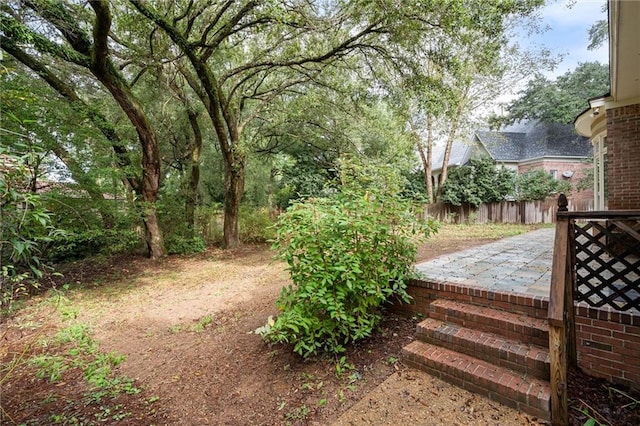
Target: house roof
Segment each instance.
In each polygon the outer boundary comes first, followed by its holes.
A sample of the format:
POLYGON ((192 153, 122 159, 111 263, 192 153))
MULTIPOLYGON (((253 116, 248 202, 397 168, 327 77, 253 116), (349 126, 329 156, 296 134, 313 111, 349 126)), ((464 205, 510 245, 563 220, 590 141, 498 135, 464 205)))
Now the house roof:
POLYGON ((611 73, 611 94, 615 101, 620 101, 624 99, 632 99, 640 97, 640 39, 638 35, 638 24, 640 20, 640 2, 632 1, 610 0, 609 6, 610 63, 611 73))
POLYGON ((518 162, 541 157, 588 157, 592 155, 592 149, 589 139, 577 134, 572 125, 534 123, 526 132, 505 132, 477 131, 476 135, 478 142, 482 143, 495 161, 513 161, 518 162))
MULTIPOLYGON (((450 166, 457 166, 464 165, 469 160, 471 151, 471 145, 460 141, 454 141, 452 147, 448 164, 450 166)), ((433 161, 433 170, 436 171, 441 169, 443 164, 445 147, 443 146, 439 146, 434 148, 433 161)))

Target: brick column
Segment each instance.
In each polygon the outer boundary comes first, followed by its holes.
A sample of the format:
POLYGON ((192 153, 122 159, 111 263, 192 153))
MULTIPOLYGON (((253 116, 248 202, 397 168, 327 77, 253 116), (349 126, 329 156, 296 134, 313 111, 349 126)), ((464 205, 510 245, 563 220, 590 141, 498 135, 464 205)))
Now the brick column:
POLYGON ((633 209, 640 209, 640 103, 607 110, 607 145, 608 167, 608 210, 633 209))

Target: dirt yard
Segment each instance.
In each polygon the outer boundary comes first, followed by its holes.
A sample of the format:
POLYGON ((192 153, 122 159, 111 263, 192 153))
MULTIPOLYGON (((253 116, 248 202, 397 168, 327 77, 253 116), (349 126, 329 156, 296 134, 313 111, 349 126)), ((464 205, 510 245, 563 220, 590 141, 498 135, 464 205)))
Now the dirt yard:
MULTIPOLYGON (((2 370, 0 374, 0 424, 227 425, 317 425, 456 424, 461 425, 492 424, 509 425, 538 424, 537 420, 402 366, 400 349, 411 340, 417 319, 388 315, 378 335, 349 349, 343 362, 329 357, 304 362, 285 347, 267 345, 252 331, 265 323, 267 316, 277 314, 273 303, 288 280, 284 265, 273 260, 267 246, 253 246, 231 251, 213 249, 196 257, 172 257, 154 264, 143 258, 127 257, 65 265, 64 283, 69 284, 65 290, 53 291, 32 299, 17 315, 0 324, 2 370), (101 393, 87 383, 87 377, 102 374, 96 361, 102 354, 114 352, 126 358, 112 370, 113 384, 101 393), (62 342, 55 334, 78 326, 85 327, 90 337, 62 342), (84 350, 94 342, 99 345, 99 351, 84 350)), ((496 238, 496 234, 464 236, 454 235, 448 238, 438 237, 420 249, 419 259, 423 260, 496 238)))

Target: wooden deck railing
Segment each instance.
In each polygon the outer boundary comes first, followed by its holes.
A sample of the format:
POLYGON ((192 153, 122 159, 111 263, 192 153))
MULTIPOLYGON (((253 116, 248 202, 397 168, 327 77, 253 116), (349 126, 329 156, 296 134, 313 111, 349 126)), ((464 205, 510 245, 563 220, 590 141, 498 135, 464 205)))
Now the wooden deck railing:
POLYGON ((551 383, 551 411, 553 424, 564 425, 568 423, 567 370, 577 365, 577 357, 575 327, 575 302, 582 302, 595 307, 605 306, 618 311, 640 310, 640 210, 575 212, 567 212, 567 200, 562 194, 558 201, 558 207, 551 281, 548 317, 551 383))

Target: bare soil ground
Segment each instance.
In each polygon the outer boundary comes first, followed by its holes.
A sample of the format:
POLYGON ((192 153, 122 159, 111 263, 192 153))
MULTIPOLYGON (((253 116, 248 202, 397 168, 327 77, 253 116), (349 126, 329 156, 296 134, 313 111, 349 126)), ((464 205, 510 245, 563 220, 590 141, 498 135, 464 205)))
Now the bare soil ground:
MULTIPOLYGON (((64 281, 72 287, 32 298, 20 312, 0 324, 0 424, 222 425, 275 425, 446 424, 488 424, 515 425, 540 423, 534 419, 403 366, 399 358, 402 347, 411 340, 418 318, 406 318, 389 313, 376 336, 349 349, 344 363, 328 356, 304 362, 287 347, 267 345, 252 331, 264 324, 267 317, 276 314, 274 303, 282 286, 289 284, 284 265, 273 260, 267 246, 253 245, 230 251, 215 249, 194 257, 172 257, 155 263, 136 256, 78 262, 64 266, 64 281), (60 355, 73 360, 78 348, 56 342, 53 335, 72 324, 88 325, 102 353, 116 352, 127 358, 114 369, 113 376, 133 378, 133 385, 102 395, 86 382, 87 367, 97 354, 79 354, 56 381, 49 376, 38 378, 30 359, 37 354, 60 355)), ((492 240, 505 234, 444 231, 419 250, 419 261, 492 240)))

